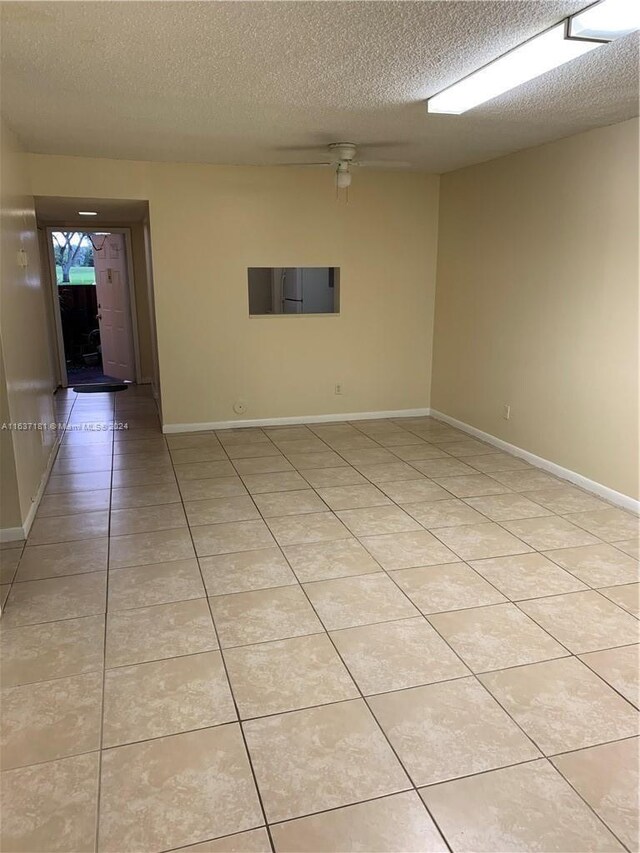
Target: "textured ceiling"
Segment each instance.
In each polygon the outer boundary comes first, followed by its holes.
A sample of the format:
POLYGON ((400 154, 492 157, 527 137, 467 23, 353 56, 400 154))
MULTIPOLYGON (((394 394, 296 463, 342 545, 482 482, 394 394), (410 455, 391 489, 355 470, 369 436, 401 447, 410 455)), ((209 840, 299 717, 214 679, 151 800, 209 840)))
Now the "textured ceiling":
POLYGON ((2 4, 2 109, 30 151, 134 159, 237 164, 262 164, 314 159, 323 151, 291 149, 344 140, 366 145, 365 158, 407 160, 416 168, 441 172, 630 117, 638 112, 638 38, 635 34, 603 47, 461 116, 426 115, 424 99, 531 36, 588 4, 589 0, 482 0, 417 2, 181 2, 6 2, 2 4))

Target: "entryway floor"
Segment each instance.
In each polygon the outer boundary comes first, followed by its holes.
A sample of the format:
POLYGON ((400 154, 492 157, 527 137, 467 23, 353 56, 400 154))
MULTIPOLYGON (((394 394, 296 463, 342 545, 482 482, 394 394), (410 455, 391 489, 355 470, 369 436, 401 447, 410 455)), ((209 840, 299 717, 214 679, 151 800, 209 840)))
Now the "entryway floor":
POLYGON ((2 547, 3 808, 1 849, 8 851, 326 851, 633 851, 637 842, 638 518, 429 417, 162 436, 154 402, 144 386, 116 395, 59 394, 60 414, 69 424, 27 544, 2 547), (115 431, 81 427, 113 421, 129 426, 115 431))
POLYGON ((119 380, 104 374, 100 365, 94 367, 88 366, 86 367, 73 367, 67 368, 67 380, 69 387, 72 387, 85 384, 107 384, 119 382, 119 380))

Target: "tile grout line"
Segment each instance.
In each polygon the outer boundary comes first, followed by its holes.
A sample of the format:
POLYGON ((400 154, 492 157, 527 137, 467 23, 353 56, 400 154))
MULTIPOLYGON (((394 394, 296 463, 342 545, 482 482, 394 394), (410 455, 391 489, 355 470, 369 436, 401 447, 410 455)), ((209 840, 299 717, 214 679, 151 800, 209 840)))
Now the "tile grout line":
MULTIPOLYGON (((551 658, 545 658, 539 661, 534 661, 527 663, 514 665, 493 670, 485 670, 477 674, 486 674, 490 672, 496 672, 529 665, 533 665, 537 663, 542 663, 553 660, 566 659, 564 658, 570 657, 575 659, 586 666, 608 687, 616 693, 635 710, 638 710, 636 706, 613 685, 606 681, 601 674, 592 669, 589 665, 578 656, 582 654, 588 654, 593 652, 611 650, 617 648, 623 648, 627 646, 637 645, 634 643, 625 643, 607 648, 581 652, 574 652, 570 649, 549 631, 545 626, 541 624, 532 616, 525 611, 519 606, 520 602, 533 601, 554 597, 555 598, 566 596, 581 594, 588 591, 591 591, 599 593, 599 590, 591 587, 587 590, 579 590, 571 592, 559 593, 554 595, 542 596, 536 598, 515 600, 507 598, 507 602, 499 602, 492 604, 482 605, 444 611, 440 611, 440 613, 422 614, 437 632, 440 633, 435 625, 430 621, 429 616, 436 616, 442 613, 461 612, 465 610, 474 610, 492 607, 497 607, 509 603, 513 604, 525 618, 532 622, 551 638, 555 642, 562 646, 567 653, 567 655, 551 658)), ((483 580, 492 586, 501 594, 504 595, 498 587, 478 572, 467 560, 460 557, 460 560, 479 576, 483 580)), ((574 575, 569 570, 565 570, 579 581, 581 580, 574 575)), ((542 552, 534 549, 531 553, 541 554, 542 552)), ((445 642, 449 645, 449 643, 443 635, 440 635, 445 642)), ((607 601, 609 601, 608 597, 600 595, 607 601)), ((624 609, 617 605, 619 609, 625 612, 624 609)), ((521 555, 511 555, 514 556, 525 556, 525 554, 521 555)), ((387 572, 390 577, 392 573, 387 572)), ((559 566, 562 570, 565 567, 559 566)), ((394 570, 398 572, 403 570, 394 570)), ((557 517, 554 513, 553 517, 557 517)), ((485 558, 489 560, 493 558, 485 558)), ((482 686, 487 689, 485 685, 482 686)))
MULTIPOLYGON (((598 813, 588 800, 584 797, 569 778, 564 774, 560 768, 555 765, 551 759, 554 756, 545 756, 547 762, 564 780, 571 789, 580 799, 595 817, 611 834, 622 846, 622 848, 630 853, 633 853, 622 840, 608 823, 598 813)), ((596 744, 596 746, 606 746, 606 744, 596 744)), ((621 741, 615 741, 617 744, 621 741)), ((621 739, 625 740, 626 738, 621 739)))
MULTIPOLYGON (((308 595, 302 584, 299 584, 310 606, 323 627, 328 638, 332 645, 335 652, 352 681, 355 688, 368 710, 370 716, 374 722, 407 778, 413 790, 419 798, 437 831, 440 835, 449 851, 453 853, 452 848, 434 816, 420 795, 416 785, 384 729, 371 709, 367 700, 331 635, 320 615, 308 595)), ((348 803, 340 807, 345 808, 358 803, 348 803)), ((282 548, 278 545, 285 560, 287 559, 282 548)), ((351 699, 346 701, 359 701, 351 699)))
MULTIPOLYGON (((334 650, 352 681, 355 688, 368 710, 370 715, 378 729, 382 734, 385 741, 401 767, 412 787, 444 842, 447 848, 451 853, 452 849, 449 843, 434 817, 424 801, 420 796, 414 783, 411 777, 376 717, 372 712, 359 686, 335 644, 332 637, 320 615, 308 595, 302 583, 298 579, 298 584, 304 595, 309 605, 315 614, 334 650)), ((287 558, 282 546, 274 536, 276 545, 282 556, 296 577, 293 567, 287 558)), ((340 807, 348 807, 352 803, 348 803, 340 807)), ((256 508, 259 510, 256 503, 256 508)), ((336 517, 334 513, 331 514, 336 517)))
MULTIPOLYGON (((534 623, 542 630, 553 640, 561 645, 568 652, 568 656, 572 657, 578 660, 585 665, 589 666, 577 656, 580 654, 586 654, 590 652, 585 652, 575 653, 573 652, 552 634, 545 626, 540 624, 535 618, 524 611, 519 605, 520 601, 525 601, 538 600, 538 598, 556 597, 579 594, 580 592, 584 592, 588 590, 578 590, 573 592, 560 593, 553 596, 547 596, 539 597, 535 599, 522 599, 515 601, 505 596, 509 601, 502 603, 510 603, 516 606, 517 609, 527 618, 534 623)), ((626 697, 618 690, 612 685, 608 682, 598 673, 590 667, 588 667, 603 683, 619 695, 623 699, 633 708, 637 710, 636 706, 626 697)), ((467 558, 464 558, 459 555, 457 555, 461 561, 477 574, 480 578, 494 587, 494 589, 502 595, 505 595, 493 583, 483 576, 472 566, 470 564, 467 558)), ((498 521, 492 519, 480 510, 475 510, 484 516, 491 522, 495 523, 509 534, 515 538, 519 538, 505 527, 498 521)), ((457 552, 452 548, 445 542, 437 536, 436 530, 433 529, 426 531, 432 533, 445 547, 449 547, 455 554, 457 552)), ((593 591, 599 593, 601 597, 607 601, 611 601, 607 597, 602 595, 599 590, 595 588, 588 584, 586 584, 589 589, 589 591, 593 591)), ((574 575, 571 571, 566 569, 558 564, 557 565, 562 569, 568 572, 574 578, 582 583, 585 583, 581 579, 574 575)), ((478 609, 473 607, 471 608, 464 608, 460 610, 440 611, 443 612, 461 612, 461 610, 472 609, 478 609)), ((545 517, 549 517, 554 518, 563 517, 554 512, 549 516, 542 516, 545 517)), ((542 552, 537 549, 533 549, 533 551, 524 553, 538 553, 543 555, 541 556, 546 556, 542 552)), ((560 659, 558 658, 553 658, 549 659, 543 659, 543 661, 535 661, 532 663, 545 662, 545 660, 549 660, 560 659)), ((433 625, 426 614, 423 614, 427 619, 432 626, 437 630, 436 626, 433 625)), ((615 646, 610 648, 618 648, 623 647, 626 645, 634 645, 632 644, 623 644, 620 646, 615 646)), ((498 604, 493 605, 480 605, 485 607, 494 606, 498 606, 498 604)), ((465 499, 461 497, 461 499, 465 504, 469 505, 465 499)), ((600 540, 601 544, 609 544, 603 541, 605 540, 600 540)), ((529 547, 533 547, 528 545, 528 543, 524 542, 524 540, 520 540, 529 547)), ((624 612, 624 608, 622 608, 618 605, 615 605, 624 612)), ((605 649, 592 650, 596 651, 607 650, 605 649)), ((441 635, 443 640, 447 642, 445 638, 441 635)), ((513 667, 506 667, 503 669, 509 669, 513 667)), ((569 547, 580 547, 578 546, 566 546, 569 547)), ((515 492, 515 494, 519 495, 519 492, 515 492)), ((471 558, 474 559, 483 559, 481 558, 471 558)), ((428 614, 431 615, 439 615, 437 614, 428 614)), ((366 547, 364 543, 360 543, 366 547)), ((528 664, 520 664, 523 665, 530 665, 528 664)), ((387 570, 383 568, 386 573, 387 570)), ((495 671, 501 671, 499 670, 492 670, 495 671)), ((533 470, 539 470, 534 468, 533 470)), ((395 571, 401 571, 400 569, 395 571)), ((512 555, 515 556, 520 556, 518 555, 512 555)), ((474 509, 476 507, 471 507, 474 509)), ((399 585, 396 583, 397 587, 399 585)), ((412 600, 409 598, 410 602, 412 600)), ((519 666, 518 664, 514 666, 519 666)), ((556 562, 552 560, 552 562, 556 562)))
MULTIPOLYGON (((296 577, 297 583, 303 590, 307 599, 312 607, 316 613, 317 616, 317 613, 313 605, 306 594, 306 591, 304 590, 304 586, 300 581, 292 567, 291 566, 294 576, 296 577)), ((418 607, 417 611, 416 616, 408 617, 406 618, 420 618, 425 619, 428 623, 429 621, 427 617, 421 612, 418 607)), ((399 587, 395 580, 393 581, 397 588, 400 589, 403 594, 412 604, 413 606, 413 603, 407 593, 399 587)), ((471 566, 469 566, 474 572, 475 570, 477 575, 492 586, 497 589, 493 584, 481 575, 471 566)), ((382 567, 381 568, 381 569, 386 575, 392 579, 393 579, 391 573, 387 570, 382 567)), ((325 633, 330 639, 331 641, 331 636, 330 632, 328 632, 321 619, 320 621, 323 626, 325 633)), ((356 683, 356 687, 360 693, 361 694, 361 698, 365 701, 365 705, 366 703, 369 708, 366 698, 362 693, 356 683)), ((557 642, 558 642, 555 637, 546 630, 543 626, 539 626, 544 631, 557 642)), ((300 476, 304 479, 306 479, 294 465, 293 469, 296 473, 300 474, 300 476)), ((233 695, 233 689, 231 686, 231 682, 228 676, 228 671, 227 674, 227 678, 232 695, 233 695)), ((553 512, 551 517, 563 517, 557 513, 553 512)), ((247 753, 249 756, 249 762, 251 765, 250 755, 248 751, 247 745, 245 740, 245 749, 247 749, 247 753)), ((316 489, 309 483, 310 488, 314 491, 314 494, 318 494, 316 489)), ((367 439, 368 438, 378 444, 379 444, 376 440, 371 437, 372 436, 367 435, 367 439)), ((112 476, 112 486, 110 490, 110 494, 112 497, 113 487, 113 473, 112 476)), ((329 512, 334 516, 332 517, 337 517, 335 512, 333 511, 329 508, 329 512)), ((344 666, 345 664, 345 668, 352 678, 351 674, 347 666, 346 665, 343 660, 343 664, 344 666)), ((251 494, 249 494, 250 497, 255 506, 255 503, 254 496, 251 494)), ((216 632, 216 637, 217 635, 217 630, 215 626, 215 620, 212 619, 214 627, 214 631, 216 632)), ((184 498, 181 493, 181 498, 182 498, 181 502, 184 510, 184 498)), ((359 472, 368 482, 375 486, 375 484, 371 483, 371 481, 359 472)), ((240 724, 241 730, 242 728, 242 722, 238 713, 238 719, 240 724)), ((259 789, 257 785, 257 782, 255 778, 255 773, 254 775, 254 783, 256 784, 256 788, 258 788, 258 795, 259 793, 259 789)), ((224 653, 222 649, 223 648, 220 648, 221 656, 224 660, 224 653)), ((611 688, 611 684, 610 686, 605 680, 601 678, 602 681, 610 688, 611 688)), ((453 497, 466 503, 467 502, 463 499, 457 498, 457 496, 453 496, 453 497)), ((202 575, 202 571, 200 570, 201 577, 203 585, 204 585, 204 579, 202 575)), ((114 443, 112 437, 112 457, 114 452, 113 447, 114 443)), ((411 465, 411 463, 404 460, 400 460, 406 464, 411 465)), ((618 605, 616 605, 621 611, 626 612, 625 610, 618 605)), ((278 542, 277 546, 282 553, 282 548, 278 542)), ((469 564, 465 561, 467 560, 462 560, 462 558, 460 558, 462 562, 466 565, 468 565, 469 564)), ((424 527, 424 525, 420 525, 426 530, 430 533, 433 532, 424 527)), ((517 605, 517 602, 513 602, 512 600, 508 599, 509 602, 517 605)), ((534 551, 528 553, 541 553, 534 549, 534 551)), ((610 601, 606 596, 602 596, 606 601, 610 601)), ((393 503, 395 507, 399 506, 398 505, 394 500, 393 503)), ((200 569, 200 567, 199 560, 196 554, 196 558, 198 561, 198 565, 200 569)), ((342 660, 342 659, 339 653, 336 648, 336 651, 341 660, 342 660)), ((505 528, 497 522, 493 522, 498 524, 498 526, 503 527, 504 530, 505 528)), ((359 541, 358 537, 351 537, 353 538, 357 541, 359 541)), ((573 655, 572 653, 568 653, 575 658, 578 655, 573 655)), ((495 697, 494 698, 490 692, 489 694, 496 702, 495 697)), ((529 617, 526 613, 524 615, 528 617, 530 620, 533 617, 529 617)), ((401 505, 399 508, 403 511, 405 511, 401 505)), ((527 665, 529 664, 523 664, 519 665, 515 665, 518 666, 522 666, 527 665)), ((263 517, 261 513, 261 517, 264 523, 264 515, 263 517)), ((206 596, 209 601, 210 596, 207 594, 206 596)), ((448 645, 447 641, 442 638, 444 642, 448 645)), ((354 467, 349 462, 349 467, 354 467)), ((67 621, 65 620, 52 620, 55 621, 67 621)), ((373 624, 385 624, 383 623, 370 623, 373 624)), ((338 452, 332 449, 334 448, 329 448, 334 452, 338 452)), ((206 586, 205 584, 205 593, 207 593, 206 586)), ((300 709, 292 709, 293 711, 298 710, 302 710, 300 709)), ((319 494, 318 496, 322 501, 322 498, 319 494)), ((191 525, 189 525, 189 529, 191 532, 191 525)), ((108 565, 108 572, 110 571, 110 567, 108 565)), ((430 626, 435 629, 438 634, 437 629, 434 628, 434 626, 430 626)), ((392 747, 391 747, 394 754, 396 754, 392 747)), ((570 594, 572 593, 564 593, 564 595, 570 594)), ((106 615, 105 617, 105 627, 106 625, 106 615)), ((287 559, 287 563, 290 565, 289 561, 287 559)), ((589 747, 584 747, 580 749, 584 749, 589 747)), ((225 453, 226 453, 226 449, 223 448, 225 453)), ((390 621, 398 621, 396 620, 387 620, 390 621)), ((455 650, 451 650, 456 654, 455 650)), ((265 824, 266 822, 266 814, 265 816, 265 824)), ((493 521, 493 518, 488 520, 493 521)), ((335 629, 338 630, 345 630, 343 629, 335 629)), ((240 474, 240 479, 242 479, 242 477, 240 474)), ((428 480, 431 478, 424 478, 428 480)), ((508 532, 512 535, 510 531, 506 531, 508 532)), ((312 584, 313 581, 308 582, 312 584)), ((104 670, 106 673, 106 666, 104 670)), ((235 696, 234 698, 234 705, 235 703, 235 696)), ((236 706, 236 710, 238 710, 237 705, 236 706)), ((373 714, 375 720, 377 721, 377 720, 373 714)), ((442 611, 445 612, 451 612, 449 611, 442 611)), ((77 618, 83 618, 81 617, 74 617, 77 618)), ((253 644, 246 644, 249 645, 255 645, 253 644)), ((396 692, 394 691, 387 691, 390 692, 396 692)), ((383 447, 385 446, 381 445, 379 446, 383 447)), ((616 603, 614 602, 610 602, 614 604, 616 603)), ((225 673, 226 671, 226 665, 225 667, 225 673)), ((104 705, 103 707, 103 713, 104 711, 104 705)), ((414 790, 416 786, 414 784, 414 790)), ((480 473, 485 473, 483 472, 477 472, 480 473)), ((11 585, 12 586, 13 584, 13 580, 11 585)), ((464 677, 469 677, 467 676, 461 676, 464 677)), ((326 703, 329 704, 334 704, 332 703, 326 703)), ((540 760, 538 759, 532 759, 535 760, 540 760)), ((516 492, 515 494, 520 494, 516 492)), ((135 507, 131 509, 136 509, 135 507)), ((403 767, 402 762, 400 762, 403 767)), ((258 457, 253 457, 256 458, 260 458, 258 457)), ((625 585, 623 584, 618 584, 621 585, 625 585)), ((39 624, 43 624, 41 623, 36 623, 39 624)), ((22 627, 20 626, 15 626, 18 627, 22 627)), ((269 715, 264 715, 267 716, 271 716, 269 715)), ((475 774, 470 774, 473 775, 477 775, 475 774)), ((393 451, 389 452, 393 453, 393 451)), ((233 460, 229 460, 232 461, 233 464, 233 460)), ((175 468, 174 466, 174 470, 175 472, 175 468)), ((536 469, 534 468, 534 470, 538 470, 536 469)), ((321 470, 323 469, 319 469, 317 470, 321 470)), ((286 560, 286 556, 285 554, 285 558, 286 560)), ((571 574, 571 572, 567 573, 571 574)), ((108 580, 107 578, 107 582, 108 584, 108 580)), ((597 591, 599 590, 595 590, 593 591, 597 591)), ((210 605, 209 603, 209 607, 210 609, 210 605)), ((522 612, 524 613, 524 611, 520 611, 522 612)), ((534 621, 535 623, 535 620, 531 620, 534 621)), ((475 675, 474 673, 471 674, 475 675)), ((338 455, 340 455, 339 452, 338 455)), ((437 535, 436 538, 438 538, 437 535)), ((376 574, 378 574, 377 571, 376 574)), ((388 448, 383 448, 386 449, 388 448)), ((415 469, 418 470, 420 469, 415 469)), ((193 538, 192 541, 193 543, 193 538)), ((625 552, 620 552, 623 553, 625 552)), ((361 576, 363 575, 358 575, 361 576)), ((503 602, 506 603, 508 602, 503 602)), ((491 605, 486 605, 489 606, 491 605)), ((464 608, 467 609, 469 608, 464 608)), ((211 609, 210 612, 211 614, 211 609)), ((335 649, 335 644, 334 647, 335 649)), ((618 647, 613 647, 616 648, 618 647)), ((355 679, 354 682, 355 684, 355 679)), ((376 694, 379 695, 381 694, 376 694)), ((346 701, 348 700, 343 700, 346 701)), ((324 706, 319 706, 322 707, 324 706)), ((581 750, 576 750, 579 751, 581 750)), ((252 770, 253 772, 253 767, 252 770)), ((376 799, 378 798, 373 798, 376 799)))
MULTIPOLYGON (((483 576, 479 575, 482 579, 485 582, 495 587, 495 585, 494 585, 483 576)), ((478 574, 480 574, 471 566, 468 567, 470 568, 478 574)), ((515 603, 518 604, 512 599, 508 599, 511 603, 515 603)), ((611 601, 611 600, 605 597, 605 598, 607 601, 611 601)), ((467 565, 466 561, 462 561, 467 565)), ((92 541, 90 540, 82 540, 85 541, 92 541)), ((530 599, 522 599, 525 600, 532 600, 530 599)), ((614 602, 610 602, 614 604, 616 603, 614 602)), ((566 594, 571 594, 569 593, 563 593, 566 594)), ((428 530, 427 532, 432 532, 428 530)), ((619 607, 619 605, 615 605, 618 607, 619 607)), ((128 568, 126 567, 121 567, 124 568, 128 568)), ((624 611, 624 608, 620 608, 623 609, 624 611)), ((402 509, 402 507, 399 508, 402 509)), ((262 515, 262 513, 259 514, 262 515)), ((593 589, 593 587, 590 588, 593 589)), ((500 590, 497 591, 500 592, 500 590)), ((313 491, 313 486, 312 489, 313 491)), ((259 509, 258 511, 260 512, 259 509)), ((564 567, 559 567, 562 568, 564 567)), ((576 579, 579 580, 581 579, 576 579)), ((445 612, 447 611, 442 611, 445 612)), ((330 509, 329 511, 331 511, 330 509)), ((621 583, 620 585, 622 585, 621 583)), ((502 594, 501 592, 500 594, 502 594)), ((531 618, 530 616, 529 618, 531 618)), ((334 514, 335 516, 335 513, 334 514)), ((569 573, 570 575, 570 572, 569 573)))
POLYGON ((590 804, 564 773, 553 762, 549 756, 544 756, 547 763, 555 770, 595 817, 611 834, 621 845, 623 849, 631 853, 626 844, 624 844, 613 829, 597 812, 594 807, 590 804))
MULTIPOLYGON (((570 786, 585 804, 594 815, 599 822, 617 839, 615 840, 621 841, 618 837, 604 820, 597 814, 595 810, 579 793, 568 781, 555 765, 551 762, 549 758, 540 747, 534 740, 514 718, 508 709, 504 707, 497 697, 495 697, 487 687, 481 680, 476 673, 472 671, 472 675, 473 675, 477 683, 486 691, 490 698, 498 704, 518 728, 532 744, 540 753, 541 758, 543 758, 556 772, 560 773, 560 775, 570 786)), ((432 625, 432 626, 441 637, 441 638, 449 647, 454 654, 459 658, 463 665, 467 666, 464 660, 460 657, 455 649, 450 645, 445 637, 441 635, 436 626, 432 625)), ((576 657, 571 652, 570 653, 571 657, 576 657)), ((606 684, 608 684, 602 678, 600 679, 606 684)), ((504 769, 501 767, 497 768, 492 768, 495 769, 504 769)), ((632 703, 628 703, 633 707, 634 707, 632 703)), ((622 846, 627 849, 626 845, 622 846)), ((542 664, 546 661, 541 661, 542 664)), ((472 775, 478 775, 476 774, 469 774, 472 775)), ((382 567, 385 572, 386 570, 382 567)), ((390 576, 388 572, 387 575, 390 576)))
MULTIPOLYGON (((190 539, 204 591, 206 596, 206 600, 213 631, 215 636, 229 691, 235 710, 236 720, 243 744, 245 753, 256 793, 272 853, 276 853, 274 843, 267 818, 265 806, 245 734, 239 709, 223 652, 218 631, 208 595, 203 573, 201 567, 195 542, 193 538, 190 525, 188 527, 190 539)), ((172 467, 177 481, 177 476, 173 459, 171 458, 172 467)), ((182 508, 186 518, 186 511, 180 491, 182 508)))
MULTIPOLYGON (((52 463, 47 482, 43 491, 42 496, 46 495, 46 487, 51 476, 51 471, 53 471, 53 467, 58 460, 60 451, 67 431, 71 416, 72 411, 75 405, 76 400, 74 400, 69 409, 64 420, 63 435, 56 449, 54 458, 52 463)), ((20 550, 20 556, 11 580, 6 598, 2 608, 1 614, 5 613, 7 605, 11 596, 18 572, 27 544, 28 536, 22 543, 20 550)), ((58 413, 54 412, 56 424, 63 421, 58 421, 58 413)))
MULTIPOLYGON (((204 655, 217 651, 229 651, 239 649, 247 649, 256 646, 263 646, 285 641, 321 636, 325 633, 336 634, 361 628, 368 628, 415 620, 424 621, 424 615, 420 612, 416 615, 380 622, 366 623, 334 629, 329 632, 324 630, 311 633, 289 635, 276 639, 230 646, 226 646, 222 649, 211 648, 196 652, 187 652, 166 657, 155 657, 130 663, 115 664, 107 667, 107 671, 112 671, 165 662, 171 660, 204 655)), ((639 644, 633 643, 622 646, 617 646, 591 652, 562 655, 558 657, 540 660, 531 663, 515 664, 495 669, 483 670, 475 674, 479 676, 512 670, 543 663, 567 659, 571 657, 578 657, 583 654, 587 655, 596 653, 600 651, 616 651, 620 649, 634 648, 639 644)), ((471 677, 473 671, 465 664, 468 670, 467 674, 439 679, 435 681, 428 681, 406 687, 400 687, 363 694, 367 697, 373 697, 390 693, 399 692, 419 687, 449 682, 471 677)), ((36 684, 44 684, 63 680, 70 678, 101 672, 103 668, 97 668, 75 672, 51 678, 22 681, 7 687, 9 689, 36 684)), ((180 603, 187 601, 203 601, 207 596, 191 599, 180 599, 167 604, 180 603)), ((98 618, 99 614, 91 617, 75 617, 69 620, 58 620, 61 621, 72 621, 76 618, 82 619, 87 618, 98 618)), ((244 719, 255 719, 274 715, 272 714, 266 714, 244 719)), ((320 707, 329 703, 321 703, 317 705, 309 705, 304 707, 320 707)), ((605 681, 604 683, 615 692, 620 692, 605 681)), ((117 613, 130 613, 131 609, 126 611, 110 611, 117 613)), ((596 671, 592 670, 593 674, 603 680, 596 671)), ((427 621, 429 626, 435 630, 437 629, 427 621)), ((38 623, 42 624, 56 624, 54 623, 38 623)), ((165 605, 152 605, 160 607, 165 605)), ((613 738, 617 740, 626 738, 613 738)), ((620 694, 628 702, 630 701, 620 694)))
MULTIPOLYGON (((502 707, 496 698, 481 681, 478 674, 475 673, 457 651, 432 623, 422 614, 423 617, 440 638, 450 650, 469 671, 470 675, 462 677, 473 677, 475 682, 479 684, 492 700, 498 703, 502 707)), ((512 716, 507 710, 503 708, 505 712, 517 727, 540 753, 542 757, 544 754, 538 745, 533 739, 512 716)), ((407 594, 397 583, 392 577, 390 572, 381 566, 382 569, 393 582, 397 589, 399 589, 412 604, 411 600, 407 594)))
MULTIPOLYGON (((206 731, 233 725, 240 720, 229 720, 211 725, 206 725, 191 729, 186 729, 146 738, 118 743, 66 755, 53 759, 49 758, 27 764, 15 766, 2 771, 4 773, 45 765, 59 761, 65 761, 80 756, 91 755, 114 750, 135 745, 147 743, 184 734, 206 731)), ((639 739, 639 734, 633 734, 620 737, 566 750, 547 754, 543 753, 537 756, 519 761, 453 777, 421 785, 415 785, 416 790, 433 787, 466 778, 472 778, 479 775, 483 775, 505 768, 540 760, 544 758, 549 759, 582 752, 592 749, 639 739)), ((422 684, 374 694, 366 694, 362 697, 354 697, 317 704, 305 706, 258 716, 244 718, 243 722, 249 722, 294 714, 300 711, 314 710, 329 707, 336 704, 345 704, 351 702, 359 702, 360 698, 367 699, 439 684, 446 684, 471 678, 472 674, 459 676, 441 681, 422 684)), ((368 799, 377 799, 403 792, 396 791, 368 799)), ((193 655, 184 655, 179 657, 190 657, 199 654, 208 654, 220 650, 212 649, 207 652, 197 653, 193 655)), ((317 814, 312 812, 292 818, 287 818, 286 821, 317 814)), ((332 811, 346 806, 336 806, 326 810, 332 811)), ((356 805, 364 800, 346 805, 356 805)), ((409 787, 403 791, 410 791, 409 787)), ((238 834, 235 832, 228 835, 238 834)), ((277 823, 284 821, 273 821, 277 823)))
MULTIPOLYGON (((109 609, 109 571, 111 539, 111 505, 113 481, 114 430, 111 434, 111 450, 112 466, 110 476, 109 503, 109 509, 107 521, 107 544, 104 612, 103 660, 102 675, 102 687, 98 763, 98 784, 96 808, 96 820, 94 850, 98 852, 100 844, 100 826, 102 791, 102 780, 104 741, 104 727, 107 669, 106 665, 108 621, 109 609)), ((116 397, 113 400, 112 421, 116 420, 116 397)))
MULTIPOLYGON (((540 753, 542 758, 543 756, 548 762, 549 760, 545 754, 535 742, 522 727, 512 716, 510 712, 502 705, 497 698, 498 697, 493 696, 493 695, 478 677, 475 672, 472 671, 472 674, 477 682, 478 682, 487 693, 492 700, 496 702, 502 707, 505 712, 516 726, 517 726, 533 745, 540 753)), ((586 804, 600 822, 617 838, 617 836, 613 832, 605 821, 601 818, 597 814, 593 808, 581 797, 581 798, 586 804)), ((441 638, 449 647, 454 654, 458 657, 463 664, 464 665, 466 666, 466 664, 464 660, 460 657, 454 648, 450 646, 450 645, 444 636, 443 637, 434 625, 430 622, 429 622, 436 631, 439 635, 440 634, 441 638)), ((413 603, 409 597, 405 592, 405 591, 400 588, 394 579, 394 583, 398 589, 400 589, 410 602, 410 603, 414 604, 413 603)), ((546 629, 542 628, 542 630, 545 630, 545 634, 546 633, 553 639, 557 642, 558 642, 546 629)), ((382 570, 386 573, 388 577, 391 577, 390 573, 383 567, 381 565, 382 570)), ((568 652, 571 657, 576 657, 576 656, 567 649, 568 652)), ((554 765, 549 762, 554 769, 558 772, 558 770, 554 765)), ((365 697, 363 695, 363 698, 367 704, 367 706, 369 706, 367 701, 365 697)), ((528 616, 529 615, 523 612, 525 611, 520 611, 526 616, 528 616)), ((602 681, 606 684, 608 683, 601 678, 602 681)), ((443 833, 440 833, 443 835, 443 839, 445 837, 443 833)), ((633 708, 634 707, 632 703, 628 703, 631 704, 633 708)), ((473 567, 470 566, 470 567, 473 571, 473 567)), ((476 573, 481 577, 483 577, 479 575, 479 573, 476 573)), ((346 664, 343 660, 343 664, 344 662, 346 667, 346 664)), ((373 714, 373 715, 375 719, 375 714, 373 714)), ((463 562, 465 562, 466 563, 467 562, 463 560, 463 562)), ((347 666, 347 670, 349 671, 348 668, 347 666)), ((424 619, 424 615, 423 613, 423 617, 424 619)), ((496 769, 500 769, 502 768, 498 768, 496 769)), ((445 544, 446 546, 446 543, 442 543, 445 544)), ((538 553, 540 552, 535 551, 538 553)), ((411 779, 410 775, 409 778, 411 779)), ((492 584, 491 584, 492 586, 494 585, 492 584)), ((495 587, 494 587, 494 588, 498 589, 495 587)), ((531 617, 528 618, 531 619, 531 617)), ((428 618, 427 621, 429 621, 428 618)), ((331 636, 330 633, 329 636, 331 636)), ((337 648, 336 651, 338 651, 337 648)), ((382 728, 381 725, 380 728, 382 728)), ((574 787, 572 786, 571 786, 572 788, 574 787)), ((498 525, 501 526, 503 525, 498 525)), ((506 531, 509 532, 511 531, 506 531)), ((544 662, 546 661, 541 661, 544 662)), ((528 664, 523 664, 526 665, 528 664)), ((626 697, 621 697, 624 698, 626 697)), ((395 754, 395 749, 394 752, 395 754)))

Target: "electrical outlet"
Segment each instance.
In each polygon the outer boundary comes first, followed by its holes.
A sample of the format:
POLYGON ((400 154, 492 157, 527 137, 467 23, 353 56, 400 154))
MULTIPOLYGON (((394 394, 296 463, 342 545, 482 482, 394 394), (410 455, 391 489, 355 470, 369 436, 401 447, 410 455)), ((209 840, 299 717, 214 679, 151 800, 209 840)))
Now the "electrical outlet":
POLYGON ((511 408, 511 406, 507 404, 503 404, 503 418, 506 420, 510 420, 511 408))
POLYGON ((342 384, 339 383, 335 385, 335 387, 334 391, 335 395, 342 395, 343 393, 343 389, 342 384))

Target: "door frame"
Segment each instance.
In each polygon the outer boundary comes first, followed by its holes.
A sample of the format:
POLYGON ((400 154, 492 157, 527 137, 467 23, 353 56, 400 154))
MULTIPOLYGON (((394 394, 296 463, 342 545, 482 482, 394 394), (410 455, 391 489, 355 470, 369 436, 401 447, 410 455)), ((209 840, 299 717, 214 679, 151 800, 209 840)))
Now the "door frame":
POLYGON ((124 235, 127 270, 129 311, 132 332, 135 374, 135 382, 139 385, 141 378, 139 341, 132 252, 131 229, 126 227, 113 227, 97 225, 95 229, 65 225, 61 226, 47 225, 46 232, 51 289, 53 304, 54 324, 56 335, 56 346, 58 358, 58 375, 59 385, 64 388, 69 387, 63 338, 56 269, 52 232, 72 230, 79 233, 88 234, 94 234, 98 229, 124 235))

